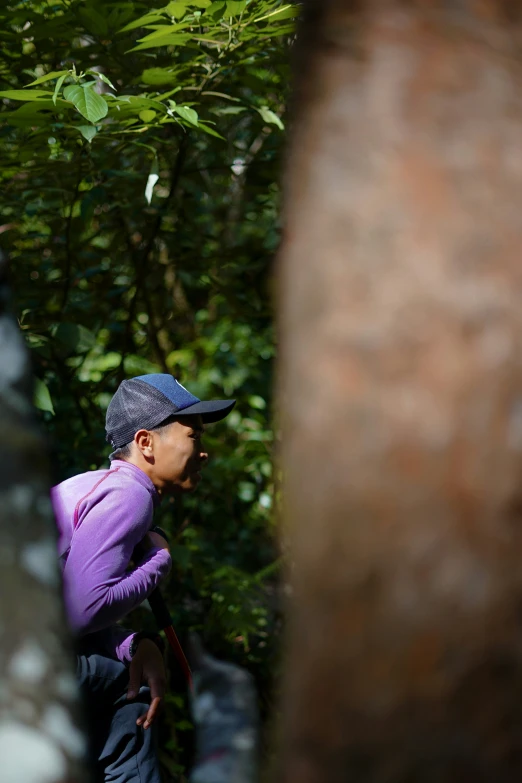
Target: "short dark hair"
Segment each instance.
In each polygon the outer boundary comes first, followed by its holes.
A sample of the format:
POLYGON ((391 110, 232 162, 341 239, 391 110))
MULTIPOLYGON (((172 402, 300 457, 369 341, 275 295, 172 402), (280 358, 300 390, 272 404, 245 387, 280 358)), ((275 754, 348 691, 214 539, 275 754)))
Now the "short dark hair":
MULTIPOLYGON (((115 450, 110 456, 111 461, 115 459, 126 460, 130 458, 132 453, 132 445, 134 441, 131 441, 115 450)), ((161 436, 164 431, 178 418, 174 415, 172 415, 151 430, 151 432, 157 432, 161 436)))

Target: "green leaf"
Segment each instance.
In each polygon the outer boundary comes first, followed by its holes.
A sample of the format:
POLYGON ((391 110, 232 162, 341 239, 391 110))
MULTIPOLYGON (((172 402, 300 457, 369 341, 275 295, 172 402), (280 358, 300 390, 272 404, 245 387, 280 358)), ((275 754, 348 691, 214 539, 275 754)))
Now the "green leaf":
POLYGON ((70 71, 65 70, 60 71, 53 71, 38 78, 29 84, 28 86, 31 86, 49 81, 56 78, 63 76, 65 77, 70 71))
POLYGON ((187 29, 189 25, 188 23, 179 23, 175 24, 167 24, 155 26, 155 30, 142 38, 139 39, 139 42, 143 43, 151 41, 151 42, 161 38, 175 34, 187 29))
POLYGON ((208 90, 202 91, 202 95, 209 95, 219 97, 235 102, 239 102, 240 98, 233 96, 225 94, 225 93, 208 90))
POLYGON ((258 17, 253 20, 254 22, 258 22, 269 18, 278 20, 288 18, 289 15, 294 16, 299 13, 295 6, 287 4, 278 8, 263 16, 258 17))
POLYGON ((177 74, 170 72, 164 68, 157 67, 144 70, 140 77, 140 81, 147 85, 158 86, 175 83, 178 78, 177 74))
POLYGON ((217 0, 216 2, 212 2, 208 8, 205 14, 212 16, 216 21, 223 16, 225 12, 226 4, 224 0, 217 0))
POLYGON ((241 15, 245 9, 247 4, 245 0, 238 2, 233 2, 230 0, 228 0, 226 4, 226 10, 225 15, 232 16, 241 15))
MULTIPOLYGON (((38 126, 42 131, 47 132, 50 130, 50 125, 53 121, 51 113, 55 108, 51 100, 35 100, 21 104, 15 111, 2 113, 2 118, 9 121, 10 125, 22 127, 38 126)), ((34 159, 34 152, 27 150, 27 159, 34 159)), ((63 104, 63 108, 69 108, 69 104, 60 100, 57 105, 63 104)), ((19 149, 20 155, 24 155, 26 151, 23 146, 19 149)))
POLYGON ((286 36, 295 33, 295 24, 289 25, 283 25, 264 28, 269 31, 262 34, 256 34, 256 38, 257 42, 265 40, 273 39, 280 36, 286 36))
POLYGON ((0 91, 0 98, 6 98, 11 100, 26 101, 36 101, 43 97, 51 97, 52 95, 51 91, 33 90, 9 90, 5 91, 0 91))
POLYGON ((97 35, 106 36, 108 33, 108 27, 107 22, 103 15, 100 13, 93 7, 92 0, 90 0, 86 6, 76 11, 87 30, 92 32, 97 35))
POLYGON ((89 70, 86 72, 95 76, 116 91, 116 89, 108 77, 103 73, 93 70, 89 70))
POLYGON ((284 125, 280 118, 271 110, 267 106, 256 109, 267 124, 274 124, 282 130, 284 130, 284 125))
POLYGON ((193 125, 198 126, 198 113, 193 109, 187 106, 176 106, 178 105, 172 107, 172 110, 180 116, 180 117, 193 125))
POLYGON ((146 123, 150 123, 156 116, 156 112, 153 110, 149 109, 145 109, 139 113, 139 117, 142 121, 146 123))
POLYGON ((77 130, 79 130, 83 137, 91 144, 92 140, 97 133, 97 128, 93 125, 82 125, 80 126, 75 126, 77 130))
POLYGON ((82 325, 68 322, 60 322, 54 331, 54 337, 66 348, 68 352, 78 354, 87 353, 95 344, 95 335, 82 325))
POLYGON ((67 72, 59 78, 56 83, 54 92, 52 98, 54 104, 56 105, 57 98, 62 85, 64 81, 67 76, 67 72))
POLYGON ((54 415, 55 413, 51 397, 48 389, 42 380, 35 378, 34 387, 33 403, 35 407, 43 411, 48 412, 54 415))
POLYGON ((212 108, 211 112, 219 116, 224 115, 236 115, 246 111, 246 107, 240 106, 229 106, 225 107, 220 107, 212 108))
POLYGON ((172 89, 168 91, 157 96, 156 100, 161 101, 165 100, 172 95, 180 91, 183 88, 180 86, 177 87, 172 89))
POLYGON ((225 141, 225 138, 216 131, 210 127, 205 123, 198 121, 198 129, 202 130, 208 134, 212 136, 216 137, 224 141, 225 141))
POLYGON ((129 23, 118 32, 121 33, 126 32, 140 27, 144 27, 148 24, 153 23, 159 21, 164 21, 165 19, 163 15, 159 13, 149 13, 144 16, 137 19, 129 23))
POLYGON ((119 105, 121 113, 127 115, 130 113, 137 116, 139 112, 145 109, 152 109, 162 114, 165 114, 165 106, 161 102, 140 96, 122 96, 121 99, 116 98, 114 101, 111 101, 111 105, 119 105))
POLYGON ((77 85, 70 85, 63 90, 64 98, 74 104, 79 113, 91 122, 96 123, 108 114, 108 105, 104 98, 96 93, 91 87, 83 88, 77 85))
POLYGON ((248 402, 251 407, 260 410, 264 410, 266 407, 266 401, 261 396, 257 395, 252 395, 248 397, 248 402))
POLYGON ((167 14, 177 19, 182 18, 188 10, 187 6, 207 9, 211 4, 211 0, 174 0, 168 4, 164 10, 167 14))
POLYGON ((159 174, 158 163, 157 158, 154 158, 151 169, 151 171, 148 177, 146 186, 145 191, 145 197, 149 205, 150 205, 152 197, 153 189, 159 178, 159 174))
POLYGON ((187 11, 187 3, 183 2, 170 2, 164 9, 166 13, 175 18, 179 19, 183 17, 187 11))
POLYGON ((163 46, 182 46, 192 40, 192 36, 187 34, 177 33, 167 34, 167 35, 149 40, 144 40, 144 42, 132 48, 129 52, 133 52, 163 46))

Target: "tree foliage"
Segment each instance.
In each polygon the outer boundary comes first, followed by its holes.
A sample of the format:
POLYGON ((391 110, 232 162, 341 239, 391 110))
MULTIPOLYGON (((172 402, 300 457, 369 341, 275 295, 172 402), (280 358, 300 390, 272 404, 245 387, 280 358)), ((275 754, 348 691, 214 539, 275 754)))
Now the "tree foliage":
MULTIPOLYGON (((210 648, 252 667, 265 687, 274 669, 277 610, 274 579, 278 563, 271 532, 274 507, 273 441, 270 391, 274 342, 270 296, 270 263, 278 242, 279 172, 289 71, 287 58, 299 4, 267 0, 171 2, 159 8, 151 2, 111 2, 70 0, 24 1, 3 3, 0 13, 0 61, 1 231, 10 255, 20 325, 32 352, 37 379, 36 398, 55 450, 56 480, 105 464, 109 450, 103 436, 104 411, 120 380, 151 371, 171 372, 199 396, 235 396, 238 409, 206 435, 212 462, 196 497, 161 508, 159 521, 173 533, 174 570, 168 597, 178 627, 202 629, 210 648)), ((135 622, 150 622, 142 611, 135 622)), ((189 728, 183 718, 178 729, 189 728)))

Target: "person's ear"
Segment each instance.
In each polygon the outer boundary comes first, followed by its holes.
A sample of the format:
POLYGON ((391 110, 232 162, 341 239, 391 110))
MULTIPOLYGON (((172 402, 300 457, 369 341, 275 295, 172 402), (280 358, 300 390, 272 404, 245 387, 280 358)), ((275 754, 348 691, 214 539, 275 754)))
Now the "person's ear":
POLYGON ((138 449, 143 455, 145 457, 152 457, 154 449, 153 448, 153 437, 151 432, 147 430, 143 429, 135 433, 134 440, 138 449))

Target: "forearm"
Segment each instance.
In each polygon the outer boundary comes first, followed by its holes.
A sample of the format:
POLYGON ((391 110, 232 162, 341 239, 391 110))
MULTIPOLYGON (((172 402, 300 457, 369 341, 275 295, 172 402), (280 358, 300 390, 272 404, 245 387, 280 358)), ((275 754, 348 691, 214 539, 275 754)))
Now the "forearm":
POLYGON ((168 573, 171 565, 170 554, 164 549, 150 549, 145 558, 131 571, 125 574, 120 578, 107 581, 94 579, 89 574, 89 579, 81 579, 77 574, 66 593, 69 619, 75 631, 81 635, 94 632, 107 627, 118 621, 144 601, 168 573))

